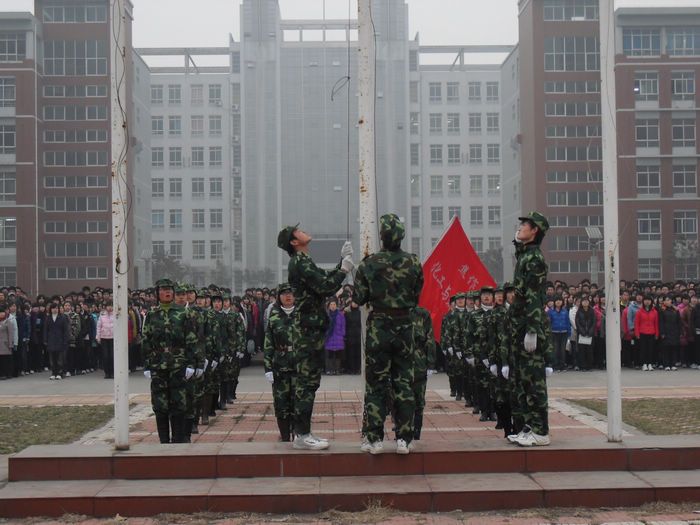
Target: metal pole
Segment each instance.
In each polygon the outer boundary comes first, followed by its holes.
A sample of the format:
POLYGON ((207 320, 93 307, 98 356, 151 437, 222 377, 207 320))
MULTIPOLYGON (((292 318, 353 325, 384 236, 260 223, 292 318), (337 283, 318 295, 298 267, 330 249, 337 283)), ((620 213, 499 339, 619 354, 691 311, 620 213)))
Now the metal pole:
MULTIPOLYGON (((371 0, 358 0, 359 45, 358 68, 359 106, 359 190, 360 244, 361 252, 360 259, 377 251, 379 244, 377 224, 377 210, 375 148, 375 98, 376 75, 375 71, 376 51, 375 33, 371 10, 371 0)), ((365 379, 365 347, 364 342, 362 346, 361 367, 363 384, 365 379)), ((363 333, 366 325, 366 309, 362 317, 363 333)))
POLYGON ((621 358, 619 282, 619 239, 616 116, 615 51, 616 47, 614 9, 614 0, 600 0, 600 30, 602 142, 603 150, 604 247, 605 269, 605 288, 607 305, 606 322, 606 352, 608 393, 607 400, 608 432, 608 442, 622 442, 621 369, 621 358))
POLYGON ((110 10, 111 86, 111 111, 112 127, 111 140, 112 218, 113 296, 115 320, 114 325, 114 426, 115 430, 114 445, 117 450, 129 450, 128 347, 128 302, 127 205, 127 138, 126 59, 126 42, 127 20, 123 0, 110 0, 110 10))

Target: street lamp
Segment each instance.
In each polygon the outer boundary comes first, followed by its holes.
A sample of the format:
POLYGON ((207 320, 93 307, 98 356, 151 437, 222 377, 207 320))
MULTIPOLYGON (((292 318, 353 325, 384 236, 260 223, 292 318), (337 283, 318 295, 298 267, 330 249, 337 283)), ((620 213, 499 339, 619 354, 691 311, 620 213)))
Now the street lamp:
POLYGON ((591 283, 599 284, 598 281, 599 263, 597 251, 600 244, 604 241, 603 235, 599 227, 586 227, 585 230, 588 237, 589 245, 591 249, 590 267, 591 279, 591 283))

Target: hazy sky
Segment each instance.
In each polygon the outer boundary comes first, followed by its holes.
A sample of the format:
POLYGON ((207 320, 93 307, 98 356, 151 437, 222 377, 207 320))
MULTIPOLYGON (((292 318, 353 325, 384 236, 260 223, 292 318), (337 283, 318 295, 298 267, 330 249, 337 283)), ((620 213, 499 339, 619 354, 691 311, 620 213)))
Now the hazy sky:
MULTIPOLYGON (((133 42, 135 47, 186 46, 227 46, 229 33, 239 40, 239 6, 242 0, 133 0, 135 17, 133 42)), ((513 44, 517 42, 517 0, 408 0, 411 38, 420 31, 421 43, 434 45, 447 44, 513 44)), ((324 0, 279 0, 283 18, 322 18, 324 0)), ((668 6, 685 5, 700 6, 700 0, 616 0, 616 6, 638 6, 645 5, 668 6)), ((349 0, 325 0, 327 18, 347 18, 349 0)), ((33 11, 33 0, 0 0, 2 11, 33 11)), ((353 13, 356 13, 356 0, 351 0, 353 13)))

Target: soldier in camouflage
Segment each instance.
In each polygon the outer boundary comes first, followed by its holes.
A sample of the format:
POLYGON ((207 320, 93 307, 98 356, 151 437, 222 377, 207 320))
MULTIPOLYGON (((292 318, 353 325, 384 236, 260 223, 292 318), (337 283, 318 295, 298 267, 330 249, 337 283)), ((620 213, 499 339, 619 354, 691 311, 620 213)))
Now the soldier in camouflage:
POLYGON ((510 395, 507 378, 503 377, 502 370, 508 359, 508 349, 503 335, 507 328, 506 325, 507 307, 504 300, 504 288, 496 288, 494 299, 494 308, 492 312, 492 322, 494 333, 494 343, 490 348, 489 356, 490 372, 493 377, 495 404, 497 419, 496 429, 503 429, 506 437, 511 434, 510 395))
POLYGON ((495 408, 493 402, 492 388, 490 374, 489 350, 492 345, 495 336, 491 316, 493 305, 493 289, 489 287, 483 287, 480 293, 480 308, 475 310, 470 316, 467 331, 468 362, 474 371, 475 389, 476 394, 475 403, 479 405, 480 421, 495 420, 495 408))
POLYGON ((309 254, 309 247, 312 237, 307 233, 299 229, 298 225, 286 227, 278 233, 277 247, 287 252, 290 257, 288 272, 289 283, 295 290, 296 308, 298 312, 295 322, 293 346, 296 357, 296 377, 294 403, 294 432, 296 436, 292 446, 296 449, 311 450, 320 450, 328 448, 328 442, 313 435, 311 431, 311 419, 316 391, 320 385, 321 372, 324 365, 324 340, 329 321, 324 308, 325 299, 339 290, 347 275, 354 267, 352 256, 353 251, 350 243, 346 242, 341 250, 341 262, 334 270, 327 271, 320 268, 314 263, 309 254))
POLYGON ((397 454, 408 454, 414 433, 413 424, 415 409, 415 401, 412 388, 414 377, 414 361, 413 324, 412 313, 418 302, 423 285, 423 275, 421 263, 416 256, 402 251, 400 247, 405 234, 405 228, 396 214, 387 214, 380 218, 380 237, 383 245, 380 252, 366 257, 359 266, 355 278, 354 301, 360 305, 370 304, 373 309, 368 319, 366 338, 366 377, 365 394, 366 440, 362 445, 362 450, 374 454, 382 452, 386 411, 386 400, 392 390, 396 418, 397 454))
POLYGON ((203 378, 204 370, 209 366, 206 357, 205 332, 206 328, 204 309, 202 306, 204 302, 204 298, 198 298, 196 287, 190 284, 186 285, 186 294, 187 302, 185 308, 189 310, 195 319, 197 328, 197 337, 199 342, 198 349, 200 356, 199 360, 202 364, 201 368, 196 369, 194 378, 188 385, 191 383, 191 390, 187 395, 192 397, 188 399, 188 408, 186 416, 186 439, 191 438, 191 434, 199 434, 198 425, 203 384, 203 378))
POLYGON ((228 367, 226 376, 221 385, 221 397, 224 403, 233 404, 235 397, 235 392, 241 367, 241 360, 244 356, 243 352, 245 348, 245 327, 242 319, 236 310, 232 308, 231 293, 225 290, 223 298, 223 314, 225 314, 227 339, 229 350, 228 367))
POLYGON ((195 370, 201 367, 195 349, 198 342, 196 321, 184 308, 173 303, 174 295, 174 283, 168 279, 162 279, 155 283, 159 306, 147 314, 143 327, 144 374, 151 382, 151 397, 159 436, 161 443, 183 443, 185 439, 185 415, 187 407, 186 383, 195 375, 195 370))
POLYGON ((515 394, 525 425, 518 435, 511 435, 507 439, 524 447, 549 445, 548 406, 546 376, 552 372, 546 365, 551 346, 548 342, 548 320, 545 312, 547 268, 540 246, 549 227, 547 219, 538 212, 532 212, 526 216, 518 218, 521 222, 515 237, 516 253, 516 264, 513 281, 514 291, 513 313, 514 331, 514 360, 518 378, 515 394))
POLYGON ((436 343, 433 332, 431 315, 429 311, 421 307, 416 307, 413 312, 414 354, 414 369, 413 392, 415 401, 414 424, 414 440, 420 440, 423 421, 423 415, 425 404, 425 397, 428 377, 435 373, 436 343))
POLYGON ((451 398, 456 396, 456 386, 454 360, 454 347, 451 340, 451 329, 453 325, 452 321, 455 314, 456 306, 456 296, 450 297, 450 310, 446 313, 441 322, 441 340, 440 345, 443 353, 445 366, 445 371, 448 377, 451 398))
POLYGON ((292 418, 294 414, 294 399, 296 368, 294 347, 292 343, 294 326, 296 319, 293 288, 287 283, 278 286, 279 302, 271 310, 265 335, 264 348, 264 362, 265 376, 272 384, 274 408, 280 434, 280 440, 284 442, 292 441, 292 418))

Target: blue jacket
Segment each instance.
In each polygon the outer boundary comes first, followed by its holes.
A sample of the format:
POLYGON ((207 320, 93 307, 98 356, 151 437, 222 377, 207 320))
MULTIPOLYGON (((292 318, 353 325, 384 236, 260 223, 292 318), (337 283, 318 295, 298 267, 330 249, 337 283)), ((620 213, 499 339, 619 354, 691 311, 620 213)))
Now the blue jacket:
POLYGON ((570 338, 571 334, 571 324, 569 318, 569 312, 567 308, 563 307, 558 312, 555 308, 548 310, 548 313, 550 320, 551 329, 553 333, 566 333, 570 338))
POLYGON ((628 310, 627 317, 628 328, 630 333, 634 333, 635 321, 635 317, 641 305, 634 301, 630 301, 627 310, 628 310))

